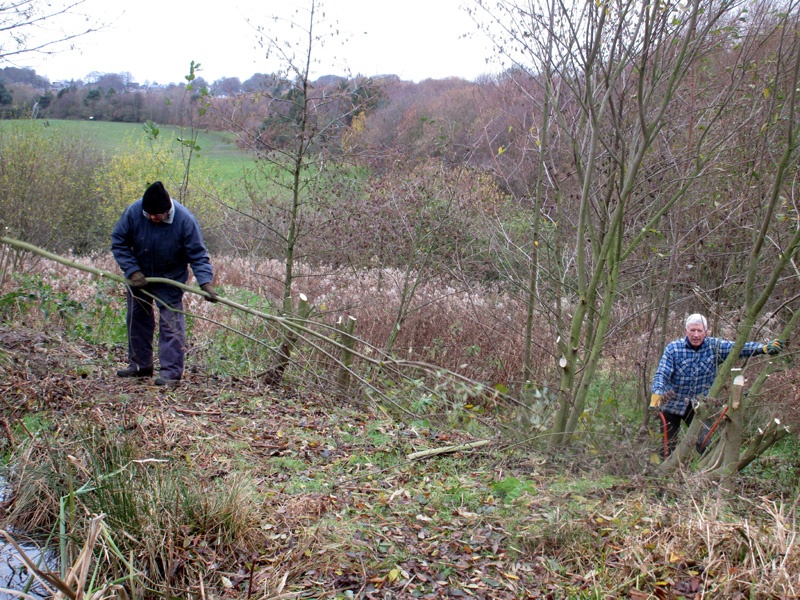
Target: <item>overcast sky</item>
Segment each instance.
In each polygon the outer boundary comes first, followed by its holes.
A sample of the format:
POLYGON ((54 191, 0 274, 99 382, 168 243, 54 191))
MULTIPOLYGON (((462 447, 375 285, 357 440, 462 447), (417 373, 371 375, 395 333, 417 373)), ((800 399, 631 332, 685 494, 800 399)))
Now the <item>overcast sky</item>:
MULTIPOLYGON (((264 50, 259 47, 255 25, 262 25, 274 36, 289 39, 290 33, 283 33, 269 17, 279 10, 285 15, 288 7, 300 8, 302 23, 307 24, 307 2, 279 0, 224 0, 211 3, 176 0, 87 0, 81 9, 108 24, 102 31, 90 34, 75 41, 76 48, 47 57, 28 56, 15 64, 30 67, 51 80, 84 79, 90 72, 113 73, 130 72, 138 83, 166 83, 183 81, 192 60, 201 64, 201 76, 211 83, 222 77, 238 77, 243 81, 255 73, 275 71, 276 63, 267 63, 264 50)), ((462 7, 464 0, 405 0, 390 2, 371 0, 323 0, 326 27, 336 23, 341 34, 315 52, 320 62, 315 74, 358 75, 396 74, 403 80, 419 81, 427 78, 462 77, 470 80, 494 70, 486 59, 491 56, 490 48, 462 7)))

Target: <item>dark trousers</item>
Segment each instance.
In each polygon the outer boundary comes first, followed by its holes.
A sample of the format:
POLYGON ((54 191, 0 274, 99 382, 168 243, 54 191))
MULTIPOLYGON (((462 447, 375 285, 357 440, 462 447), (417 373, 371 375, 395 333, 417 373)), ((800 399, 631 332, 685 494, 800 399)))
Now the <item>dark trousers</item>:
POLYGON ((690 402, 683 415, 667 412, 661 412, 666 422, 662 422, 662 428, 665 424, 666 429, 668 452, 670 454, 674 451, 677 445, 677 437, 682 421, 686 422, 687 426, 691 425, 695 413, 690 402))
MULTIPOLYGON (((667 446, 667 453, 671 454, 677 446, 677 437, 682 421, 686 422, 687 426, 690 426, 695 415, 691 402, 683 415, 662 411, 663 418, 662 427, 666 426, 667 446)), ((707 424, 703 423, 701 427, 696 445, 697 452, 701 454, 705 451, 708 436, 710 430, 707 424)))
MULTIPOLYGON (((185 318, 183 312, 182 294, 176 297, 174 292, 168 300, 157 300, 159 320, 158 356, 161 375, 178 380, 183 374, 185 359, 185 318)), ((153 342, 155 330, 155 311, 153 298, 136 289, 132 294, 129 290, 127 297, 128 355, 130 365, 140 369, 152 367, 154 362, 153 349, 153 342)))

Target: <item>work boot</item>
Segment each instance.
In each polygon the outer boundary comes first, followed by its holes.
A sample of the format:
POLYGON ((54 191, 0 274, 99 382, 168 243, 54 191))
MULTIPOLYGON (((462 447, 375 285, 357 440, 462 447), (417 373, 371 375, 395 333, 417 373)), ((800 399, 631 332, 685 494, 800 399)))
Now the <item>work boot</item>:
POLYGON ((140 368, 136 365, 132 365, 128 367, 117 371, 116 374, 119 377, 125 378, 132 377, 148 377, 153 375, 153 367, 140 368))
POLYGON ((155 385, 159 386, 174 387, 178 385, 180 378, 174 378, 164 375, 159 375, 154 381, 155 385))

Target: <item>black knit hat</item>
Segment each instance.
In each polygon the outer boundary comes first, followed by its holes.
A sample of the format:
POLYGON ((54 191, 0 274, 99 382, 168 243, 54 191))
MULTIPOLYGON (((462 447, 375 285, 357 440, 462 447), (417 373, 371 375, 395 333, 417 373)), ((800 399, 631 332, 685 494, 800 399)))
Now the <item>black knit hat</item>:
POLYGON ((160 181, 156 181, 147 188, 142 198, 142 209, 149 214, 155 215, 162 214, 169 212, 172 206, 170 196, 160 181))

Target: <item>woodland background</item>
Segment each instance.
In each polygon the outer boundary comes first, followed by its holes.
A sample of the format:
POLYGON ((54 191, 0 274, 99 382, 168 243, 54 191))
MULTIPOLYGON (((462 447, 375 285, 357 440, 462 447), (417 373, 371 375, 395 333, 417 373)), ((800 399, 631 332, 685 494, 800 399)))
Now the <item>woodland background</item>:
MULTIPOLYGON (((83 340, 118 348, 124 336, 109 283, 77 284, 74 270, 87 267, 114 272, 107 250, 109 231, 123 208, 155 177, 198 215, 218 271, 216 283, 231 312, 192 305, 193 362, 205 381, 255 380, 302 402, 335 400, 389 418, 411 437, 421 426, 431 447, 451 437, 492 442, 490 478, 512 502, 534 490, 525 484, 518 452, 544 453, 562 473, 591 468, 627 478, 668 475, 704 493, 720 483, 730 497, 777 493, 765 520, 784 528, 797 497, 797 376, 792 335, 797 322, 799 226, 797 196, 800 71, 800 10, 793 2, 713 1, 682 4, 624 2, 529 6, 511 2, 471 4, 476 25, 492 36, 507 69, 473 82, 456 79, 404 82, 395 77, 310 77, 308 66, 325 37, 313 34, 319 18, 314 1, 302 29, 309 34, 282 72, 208 84, 193 62, 183 85, 140 89, 122 74, 105 74, 48 91, 33 73, 4 70, 6 116, 37 118, 4 122, 0 137, 3 305, 8 323, 58 315, 83 340), (698 418, 677 452, 661 463, 646 407, 650 379, 665 343, 682 335, 684 317, 696 311, 707 315, 714 334, 737 341, 786 338, 789 350, 775 359, 728 360, 698 414, 713 422, 731 396, 731 367, 744 367, 745 393, 729 413, 713 451, 694 455, 698 418), (60 133, 61 120, 143 122, 144 141, 123 151, 101 152, 85 137, 60 133), (223 173, 204 161, 209 132, 224 132, 247 158, 223 173), (56 267, 15 244, 17 239, 72 262, 56 267)), ((746 584, 704 575, 684 590, 695 595, 711 584, 731 595, 754 585, 779 596, 796 593, 796 573, 777 557, 797 552, 793 543, 761 554, 748 537, 746 584)), ((572 560, 602 548, 602 526, 590 544, 556 518, 558 532, 541 547, 518 549, 526 566, 538 555, 557 584, 530 573, 519 593, 529 593, 535 579, 544 598, 572 575, 544 559, 567 538, 572 560)), ((624 581, 595 578, 657 525, 627 525, 613 557, 604 554, 593 567, 581 564, 577 594, 640 589, 641 565, 624 571, 624 581)), ((707 574, 718 542, 730 540, 727 530, 698 551, 707 574)), ((417 572, 414 577, 385 576, 380 585, 411 584, 417 572)), ((147 556, 164 571, 165 559, 151 546, 147 556)), ((650 580, 643 597, 664 588, 650 580)), ((607 513, 589 517, 619 526, 607 513)), ((313 509, 330 516, 334 502, 313 509)), ((725 505, 737 519, 744 509, 725 505)))

